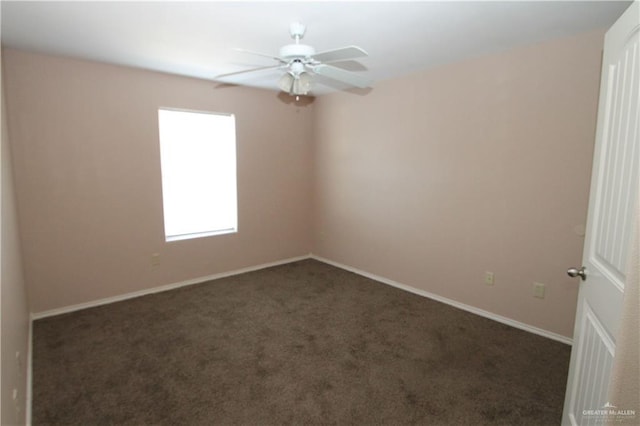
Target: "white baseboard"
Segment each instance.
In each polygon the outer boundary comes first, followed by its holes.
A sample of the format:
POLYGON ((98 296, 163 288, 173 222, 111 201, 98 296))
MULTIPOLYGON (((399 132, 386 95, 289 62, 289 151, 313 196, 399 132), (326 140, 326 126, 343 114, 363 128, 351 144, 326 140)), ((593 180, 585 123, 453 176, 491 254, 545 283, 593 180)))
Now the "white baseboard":
POLYGON ((270 267, 277 266, 302 260, 309 259, 312 255, 305 255, 262 264, 192 279, 133 292, 64 307, 35 313, 31 313, 31 321, 35 320, 99 306, 113 303, 147 295, 172 290, 182 287, 196 284, 258 270, 270 267))
POLYGON ((526 331, 569 345, 573 345, 573 339, 553 332, 536 327, 475 307, 422 290, 355 268, 312 254, 311 258, 365 277, 424 297, 438 301, 480 316, 511 326, 526 331))
POLYGON ((211 275, 125 294, 50 310, 31 314, 31 319, 35 320, 98 306, 117 302, 150 294, 176 289, 182 287, 262 269, 294 262, 310 258, 357 274, 374 280, 421 296, 426 297, 498 322, 554 340, 570 345, 574 342, 571 338, 508 318, 494 313, 416 288, 355 268, 312 254, 295 257, 211 275))

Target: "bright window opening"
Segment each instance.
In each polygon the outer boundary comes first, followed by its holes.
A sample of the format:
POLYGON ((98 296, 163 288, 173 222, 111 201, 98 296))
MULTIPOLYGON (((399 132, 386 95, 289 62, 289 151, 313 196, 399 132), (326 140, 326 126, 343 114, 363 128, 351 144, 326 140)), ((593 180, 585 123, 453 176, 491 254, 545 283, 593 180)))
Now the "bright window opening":
POLYGON ((236 144, 235 135, 235 119, 234 115, 164 109, 158 110, 161 160, 165 239, 171 241, 195 238, 237 232, 236 144))

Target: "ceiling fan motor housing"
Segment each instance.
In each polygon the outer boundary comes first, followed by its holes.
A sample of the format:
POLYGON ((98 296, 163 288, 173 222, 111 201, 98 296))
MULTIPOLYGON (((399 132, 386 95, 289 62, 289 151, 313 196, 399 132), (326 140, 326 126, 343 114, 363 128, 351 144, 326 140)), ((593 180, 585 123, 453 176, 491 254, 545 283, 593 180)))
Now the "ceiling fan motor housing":
POLYGON ((284 59, 289 60, 299 58, 309 58, 315 54, 315 50, 312 46, 301 44, 290 44, 283 46, 280 50, 280 57, 284 59))

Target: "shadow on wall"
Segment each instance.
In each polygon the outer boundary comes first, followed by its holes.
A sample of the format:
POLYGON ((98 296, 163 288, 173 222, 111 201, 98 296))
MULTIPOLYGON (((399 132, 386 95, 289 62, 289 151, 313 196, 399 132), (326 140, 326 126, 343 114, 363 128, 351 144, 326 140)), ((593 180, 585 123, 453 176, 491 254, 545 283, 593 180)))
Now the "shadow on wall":
POLYGON ((303 95, 297 96, 290 95, 287 93, 282 91, 277 93, 277 99, 286 104, 294 104, 300 107, 305 107, 311 104, 315 101, 315 96, 307 96, 303 95))
MULTIPOLYGON (((296 97, 284 92, 278 92, 276 98, 283 103, 288 105, 293 104, 300 107, 305 107, 311 104, 315 101, 315 96, 300 96, 296 97)), ((243 86, 238 84, 218 82, 214 87, 215 90, 221 89, 225 89, 243 87, 243 86)))

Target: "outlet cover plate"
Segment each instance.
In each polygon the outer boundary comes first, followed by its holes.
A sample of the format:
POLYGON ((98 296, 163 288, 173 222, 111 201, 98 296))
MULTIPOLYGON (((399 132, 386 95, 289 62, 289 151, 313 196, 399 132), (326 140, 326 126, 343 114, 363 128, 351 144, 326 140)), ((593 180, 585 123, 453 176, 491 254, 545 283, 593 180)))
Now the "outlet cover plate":
POLYGON ((494 272, 486 271, 485 273, 484 280, 485 284, 489 286, 493 286, 495 282, 494 272))
POLYGON ((545 284, 536 282, 534 282, 533 287, 533 296, 537 298, 544 299, 545 295, 545 284))

